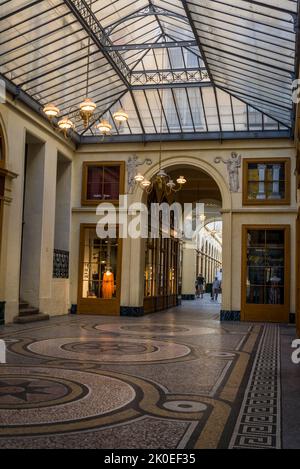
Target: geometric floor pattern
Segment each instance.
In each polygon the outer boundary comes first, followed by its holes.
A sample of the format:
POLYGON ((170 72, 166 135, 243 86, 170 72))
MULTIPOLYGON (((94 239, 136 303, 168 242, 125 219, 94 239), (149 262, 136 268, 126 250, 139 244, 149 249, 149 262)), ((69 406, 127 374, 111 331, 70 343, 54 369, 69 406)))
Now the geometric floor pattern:
POLYGON ((234 433, 230 444, 230 448, 236 448, 281 449, 281 406, 280 361, 280 340, 279 327, 275 325, 266 325, 263 332, 257 352, 239 416, 236 425, 234 433))
POLYGON ((14 325, 0 329, 0 338, 5 340, 8 349, 6 365, 0 365, 0 448, 64 448, 147 449, 273 448, 281 447, 280 382, 280 359, 279 326, 273 325, 238 323, 220 323, 218 319, 219 305, 202 306, 201 302, 187 302, 180 308, 139 318, 121 318, 82 316, 70 316, 54 318, 47 323, 26 326, 14 325))

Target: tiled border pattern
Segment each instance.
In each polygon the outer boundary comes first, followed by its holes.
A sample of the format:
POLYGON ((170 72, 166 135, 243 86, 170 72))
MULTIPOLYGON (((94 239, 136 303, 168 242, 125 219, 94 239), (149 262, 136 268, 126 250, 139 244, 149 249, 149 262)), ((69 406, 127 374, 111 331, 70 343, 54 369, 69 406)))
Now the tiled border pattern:
POLYGON ((281 449, 281 402, 280 367, 280 331, 278 325, 265 325, 252 370, 241 409, 230 444, 230 448, 237 449, 243 448, 248 449, 254 448, 281 449))

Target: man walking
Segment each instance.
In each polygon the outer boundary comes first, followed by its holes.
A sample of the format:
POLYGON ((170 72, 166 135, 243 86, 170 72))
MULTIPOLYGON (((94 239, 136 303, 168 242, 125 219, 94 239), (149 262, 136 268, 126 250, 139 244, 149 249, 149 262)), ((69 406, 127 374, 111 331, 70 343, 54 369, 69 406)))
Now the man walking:
POLYGON ((215 279, 212 286, 212 300, 214 301, 218 301, 218 297, 221 289, 221 283, 218 278, 219 277, 215 277, 215 279))

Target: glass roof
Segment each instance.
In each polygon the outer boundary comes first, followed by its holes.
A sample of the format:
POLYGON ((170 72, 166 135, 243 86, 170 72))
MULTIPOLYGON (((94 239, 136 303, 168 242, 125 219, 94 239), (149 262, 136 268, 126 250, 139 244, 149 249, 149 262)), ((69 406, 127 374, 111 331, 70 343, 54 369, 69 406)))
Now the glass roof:
MULTIPOLYGON (((299 0, 283 0, 248 1, 244 0, 134 0, 130 2, 126 0, 5 0, 1 2, 0 32, 1 52, 0 56, 1 74, 42 106, 51 102, 58 106, 64 116, 69 115, 87 95, 97 103, 97 119, 104 117, 113 122, 112 113, 122 105, 129 115, 128 125, 112 128, 115 136, 167 135, 252 132, 285 131, 293 127, 295 110, 291 98, 293 81, 296 77, 297 58, 296 47, 296 32, 299 19, 299 0), (87 69, 90 78, 87 85, 87 69)), ((94 120, 87 130, 79 124, 75 130, 84 137, 96 134, 94 120)))

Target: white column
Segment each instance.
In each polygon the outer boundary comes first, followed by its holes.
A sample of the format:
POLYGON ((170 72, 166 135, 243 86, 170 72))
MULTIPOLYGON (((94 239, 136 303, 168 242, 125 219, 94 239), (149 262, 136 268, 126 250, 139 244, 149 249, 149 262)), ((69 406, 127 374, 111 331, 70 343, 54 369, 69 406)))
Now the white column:
POLYGON ((281 165, 277 164, 279 165, 273 165, 273 191, 271 197, 272 199, 279 200, 281 199, 280 192, 280 175, 281 165))
POLYGON ((187 243, 184 244, 183 255, 182 290, 182 295, 195 295, 195 283, 197 275, 196 268, 196 262, 197 252, 194 245, 187 243))
POLYGON ((41 311, 47 313, 48 305, 50 306, 52 299, 53 262, 53 258, 55 231, 55 219, 56 197, 57 158, 57 149, 55 143, 50 141, 45 144, 44 184, 43 195, 42 228, 40 263, 40 280, 39 305, 41 311))
POLYGON ((4 210, 2 238, 1 267, 0 276, 1 274, 1 300, 6 301, 5 312, 5 319, 6 323, 12 322, 14 317, 18 315, 19 305, 19 288, 20 272, 21 250, 22 218, 23 206, 24 163, 25 157, 25 129, 16 123, 8 126, 8 130, 9 152, 7 165, 9 169, 18 174, 18 178, 8 183, 7 186, 10 190, 9 195, 12 199, 10 205, 4 204, 4 210))
POLYGON ((259 166, 258 164, 259 180, 259 191, 257 197, 258 200, 262 200, 266 199, 265 183, 266 169, 266 165, 264 164, 260 164, 259 166))
POLYGON ((232 297, 233 295, 233 290, 240 287, 232 284, 232 277, 233 273, 232 268, 232 248, 234 241, 232 238, 233 229, 232 231, 232 213, 224 213, 222 217, 223 223, 223 263, 222 286, 222 310, 227 311, 231 311, 234 309, 239 310, 241 305, 237 304, 233 305, 232 297))

